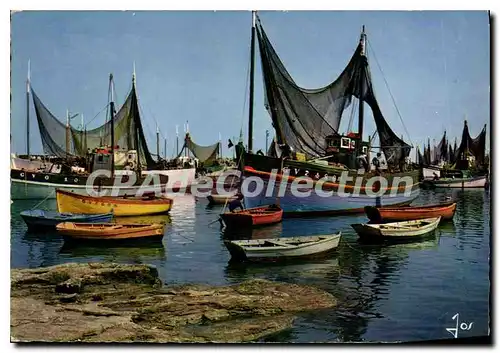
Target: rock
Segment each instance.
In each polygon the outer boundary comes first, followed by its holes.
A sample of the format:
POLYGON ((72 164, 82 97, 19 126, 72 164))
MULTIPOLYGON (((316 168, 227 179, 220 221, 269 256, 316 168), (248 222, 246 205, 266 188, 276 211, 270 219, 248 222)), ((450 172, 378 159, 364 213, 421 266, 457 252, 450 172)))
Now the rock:
POLYGON ((73 294, 61 295, 59 298, 60 302, 67 303, 69 303, 76 302, 78 295, 77 293, 71 293, 73 294))
POLYGON ((82 289, 82 280, 78 278, 71 278, 61 283, 58 283, 55 288, 56 293, 65 293, 69 294, 76 293, 80 293, 82 289))
POLYGON ((108 263, 67 264, 39 269, 11 270, 11 335, 13 341, 66 342, 78 341, 89 342, 241 342, 254 341, 291 327, 296 312, 335 307, 336 301, 333 296, 321 290, 311 287, 260 280, 253 280, 230 286, 188 285, 161 287, 156 268, 144 265, 123 265, 108 263))

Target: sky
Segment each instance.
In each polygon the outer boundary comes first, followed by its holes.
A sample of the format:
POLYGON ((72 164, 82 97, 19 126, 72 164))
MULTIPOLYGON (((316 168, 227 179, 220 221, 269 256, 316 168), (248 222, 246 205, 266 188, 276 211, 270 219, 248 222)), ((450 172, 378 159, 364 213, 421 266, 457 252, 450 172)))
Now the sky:
MULTIPOLYGON (((54 115, 65 121, 66 110, 83 113, 89 129, 101 125, 106 117, 102 113, 90 122, 107 104, 109 74, 113 72, 116 91, 116 105, 121 106, 131 88, 134 62, 142 121, 151 151, 156 152, 155 132, 157 123, 163 137, 167 138, 167 155, 172 156, 176 124, 181 136, 187 120, 192 139, 199 145, 211 145, 222 135, 224 155, 233 155, 227 148, 227 139, 237 137, 242 127, 246 143, 248 119, 248 72, 250 57, 251 13, 247 11, 134 11, 65 12, 61 11, 27 11, 13 14, 11 20, 11 152, 26 153, 26 79, 29 59, 31 64, 31 84, 38 96, 54 115)), ((298 85, 307 88, 320 88, 334 81, 346 66, 358 43, 361 27, 365 25, 368 41, 368 56, 375 92, 383 113, 393 130, 407 141, 420 146, 429 138, 438 143, 445 129, 450 140, 457 138, 459 144, 465 116, 468 120, 470 135, 475 137, 486 123, 490 126, 490 36, 488 12, 364 11, 260 11, 259 15, 264 29, 285 66, 298 85)), ((254 117, 254 150, 266 147, 266 130, 272 131, 271 120, 264 106, 263 82, 257 46, 256 55, 254 117)), ((32 101, 30 107, 30 146, 32 153, 43 153, 32 101)), ((365 139, 374 132, 375 126, 368 106, 365 121, 365 139)), ((340 131, 345 132, 349 118, 349 110, 346 110, 340 131)))

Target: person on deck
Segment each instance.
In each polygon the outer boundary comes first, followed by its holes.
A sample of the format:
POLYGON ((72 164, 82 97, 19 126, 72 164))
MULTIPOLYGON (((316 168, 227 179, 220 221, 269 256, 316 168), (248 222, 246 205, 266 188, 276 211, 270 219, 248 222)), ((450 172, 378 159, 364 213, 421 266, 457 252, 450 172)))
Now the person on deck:
POLYGON ((243 203, 242 205, 243 196, 242 194, 238 194, 237 199, 236 199, 232 201, 228 204, 229 211, 232 213, 236 211, 235 210, 239 208, 242 210, 244 210, 243 203))
POLYGON ((372 164, 373 164, 375 168, 375 172, 378 176, 379 175, 381 174, 380 167, 380 163, 381 153, 379 152, 372 160, 372 164))

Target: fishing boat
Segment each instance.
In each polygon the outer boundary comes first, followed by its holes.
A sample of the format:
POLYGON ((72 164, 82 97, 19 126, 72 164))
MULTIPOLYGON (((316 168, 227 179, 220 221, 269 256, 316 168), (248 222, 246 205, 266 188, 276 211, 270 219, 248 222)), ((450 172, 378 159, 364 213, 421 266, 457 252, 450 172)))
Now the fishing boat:
POLYGON ((209 200, 209 205, 223 205, 237 199, 237 196, 233 195, 226 195, 212 194, 207 196, 208 202, 209 200))
POLYGON ((293 259, 316 256, 330 252, 338 247, 342 233, 337 234, 295 237, 271 239, 243 240, 239 240, 227 241, 225 244, 233 259, 238 260, 261 261, 293 259))
POLYGON ((423 176, 424 180, 421 186, 429 188, 486 188, 488 181, 487 173, 489 169, 485 159, 486 141, 486 123, 477 137, 473 138, 470 135, 467 120, 465 120, 460 144, 457 148, 456 138, 453 149, 446 139, 446 132, 438 145, 431 148, 429 139, 427 148, 424 147, 424 155, 419 157, 423 164, 440 164, 447 163, 447 168, 441 168, 438 170, 432 170, 427 166, 423 165, 423 176))
POLYGON ((429 187, 434 188, 486 188, 487 182, 487 176, 477 176, 475 177, 451 178, 442 178, 435 180, 426 180, 425 182, 429 187))
POLYGON ((258 16, 253 11, 251 40, 249 113, 248 126, 248 150, 241 143, 236 144, 237 155, 244 178, 259 177, 264 181, 264 186, 244 198, 245 205, 251 208, 273 203, 279 193, 281 207, 286 215, 307 216, 364 212, 364 206, 396 205, 410 202, 418 196, 420 169, 408 164, 408 158, 412 147, 393 131, 386 120, 376 99, 367 58, 366 34, 363 26, 357 48, 338 78, 318 89, 303 89, 292 79, 267 36, 258 16), (275 138, 268 151, 261 153, 253 153, 253 94, 255 43, 257 38, 264 80, 266 108, 270 115, 275 133, 275 138), (371 109, 379 140, 376 147, 370 137, 364 141, 364 110, 365 102, 371 109), (311 193, 306 196, 294 194, 292 187, 296 177, 311 177, 314 183, 311 193), (349 123, 347 132, 340 132, 341 120, 348 107, 352 108, 351 117, 358 111, 358 126, 349 123), (326 197, 317 192, 322 182, 335 184, 332 195, 326 197), (373 149, 380 149, 376 156, 381 166, 377 169, 371 164, 373 149), (346 196, 337 188, 344 185, 350 195, 346 196), (381 176, 387 180, 387 185, 383 187, 377 179, 381 176), (280 183, 273 183, 274 174, 280 177, 280 183))
POLYGON ((220 215, 221 219, 228 228, 243 227, 251 227, 262 226, 282 222, 283 210, 277 205, 273 204, 268 206, 247 209, 239 211, 230 212, 226 212, 220 215))
POLYGON ((140 224, 124 224, 102 223, 98 224, 86 223, 78 223, 66 222, 57 225, 56 229, 66 240, 75 241, 117 242, 118 241, 123 242, 133 240, 161 240, 164 235, 164 224, 152 224, 148 225, 140 224))
MULTIPOLYGON (((23 156, 11 155, 11 196, 12 200, 55 198, 55 188, 89 196, 87 185, 92 181, 91 176, 93 172, 107 172, 98 175, 93 186, 109 192, 114 191, 121 195, 131 195, 141 190, 154 191, 160 188, 162 192, 187 187, 195 180, 195 166, 175 166, 167 169, 163 159, 154 160, 147 145, 139 111, 134 72, 131 91, 120 109, 116 112, 114 102, 114 88, 113 75, 110 75, 108 97, 112 97, 106 108, 110 115, 106 123, 94 129, 87 129, 82 116, 81 125, 77 128, 71 127, 71 120, 80 114, 71 115, 68 110, 65 124, 52 114, 32 89, 29 74, 27 81, 27 132, 27 154, 23 156), (30 134, 29 127, 30 95, 32 97, 43 148, 50 156, 33 156, 30 152, 30 134), (132 180, 123 174, 133 175, 132 180)), ((157 130, 157 148, 159 149, 159 134, 157 130)))
POLYGON ((436 218, 431 218, 399 222, 380 224, 355 224, 351 225, 362 240, 382 240, 386 239, 391 240, 404 240, 426 236, 436 229, 442 217, 434 217, 436 218))
POLYGON ((56 201, 59 212, 66 213, 95 214, 99 214, 113 212, 115 216, 138 216, 158 214, 164 214, 170 211, 173 203, 172 199, 164 197, 156 197, 152 194, 141 197, 112 197, 108 196, 100 197, 86 196, 73 193, 62 190, 56 190, 56 201))
POLYGON ((381 207, 379 208, 371 206, 365 206, 365 213, 372 223, 381 223, 396 222, 412 220, 424 219, 428 218, 441 217, 441 220, 451 220, 456 212, 457 202, 447 202, 445 203, 421 206, 410 206, 388 207, 381 207))
POLYGON ((59 212, 36 209, 34 210, 30 210, 22 211, 20 214, 23 220, 24 220, 30 231, 35 231, 51 229, 55 229, 59 223, 67 222, 88 223, 100 223, 111 222, 114 213, 96 214, 91 215, 85 214, 59 213, 59 212))

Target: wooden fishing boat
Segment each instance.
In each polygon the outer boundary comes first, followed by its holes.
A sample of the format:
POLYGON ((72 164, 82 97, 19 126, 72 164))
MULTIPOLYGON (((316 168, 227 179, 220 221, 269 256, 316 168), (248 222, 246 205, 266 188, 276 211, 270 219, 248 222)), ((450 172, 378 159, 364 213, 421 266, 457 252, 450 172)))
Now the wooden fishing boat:
POLYGON ((381 223, 396 222, 421 219, 432 218, 441 216, 441 220, 451 220, 453 217, 457 206, 456 202, 447 202, 445 203, 421 206, 411 206, 389 207, 381 207, 365 206, 365 213, 372 223, 381 223))
POLYGON ((485 188, 487 183, 487 176, 478 176, 476 177, 452 178, 443 178, 436 180, 427 180, 423 182, 430 188, 485 188))
POLYGON ((278 205, 270 205, 268 206, 246 209, 241 211, 229 212, 224 213, 220 216, 227 228, 239 227, 247 227, 260 226, 282 222, 283 211, 278 205))
POLYGON ((214 194, 207 196, 210 206, 211 205, 223 205, 228 203, 232 201, 237 199, 238 198, 234 195, 222 195, 214 194))
POLYGON ((365 240, 381 240, 386 239, 399 240, 403 240, 411 238, 415 238, 427 235, 436 229, 442 217, 436 217, 434 218, 430 218, 418 220, 380 224, 355 224, 351 225, 358 235, 361 238, 365 240))
POLYGON ((67 222, 90 223, 103 223, 110 222, 113 217, 113 213, 98 214, 90 215, 83 214, 61 213, 53 211, 48 211, 37 209, 33 210, 27 210, 20 213, 21 216, 27 225, 29 230, 34 231, 53 229, 60 223, 67 222))
POLYGON ((126 241, 143 239, 154 240, 162 240, 164 233, 164 224, 151 224, 147 225, 143 224, 124 224, 102 223, 90 224, 92 223, 78 223, 66 222, 57 225, 56 229, 66 240, 79 241, 96 241, 100 242, 113 241, 126 241))
POLYGON ((326 253, 337 248, 341 237, 340 231, 338 234, 283 238, 250 240, 237 240, 229 241, 225 243, 233 259, 238 260, 261 261, 291 259, 316 256, 326 253))
POLYGON ((141 197, 111 197, 107 196, 101 197, 97 197, 81 195, 62 190, 56 190, 56 199, 59 212, 69 213, 92 214, 99 214, 113 212, 115 216, 136 216, 158 214, 163 214, 169 212, 173 203, 172 199, 164 197, 145 196, 141 197))

